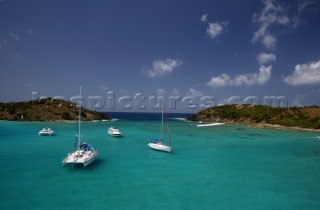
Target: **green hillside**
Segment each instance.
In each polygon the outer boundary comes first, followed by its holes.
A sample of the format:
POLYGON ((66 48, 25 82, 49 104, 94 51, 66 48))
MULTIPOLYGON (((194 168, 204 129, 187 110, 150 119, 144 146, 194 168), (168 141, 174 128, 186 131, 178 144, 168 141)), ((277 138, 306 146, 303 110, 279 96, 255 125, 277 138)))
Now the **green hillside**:
POLYGON ((320 107, 316 106, 308 107, 297 107, 285 108, 265 106, 238 105, 237 105, 226 105, 222 106, 213 107, 200 111, 187 119, 193 121, 212 122, 239 123, 248 124, 266 124, 279 125, 291 127, 309 128, 316 129, 320 129, 320 107))
MULTIPOLYGON (((77 120, 78 110, 76 104, 72 103, 68 101, 60 100, 52 100, 51 98, 47 98, 47 99, 27 101, 28 102, 18 102, 0 103, 0 120, 23 121, 43 121, 47 119, 49 121, 72 120, 77 120)), ((109 117, 101 113, 90 110, 82 107, 81 116, 83 121, 99 120, 106 119, 110 119, 109 117)))

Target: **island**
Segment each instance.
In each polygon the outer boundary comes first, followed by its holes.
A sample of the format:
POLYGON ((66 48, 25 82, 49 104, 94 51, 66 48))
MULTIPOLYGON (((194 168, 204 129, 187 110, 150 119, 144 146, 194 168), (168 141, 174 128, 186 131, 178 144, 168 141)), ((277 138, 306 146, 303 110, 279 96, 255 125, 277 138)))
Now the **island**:
MULTIPOLYGON (((32 100, 25 102, 14 102, 0 103, 0 120, 15 121, 67 121, 76 120, 78 115, 78 111, 77 104, 68 101, 49 98, 38 100, 32 100)), ((104 113, 93 111, 89 109, 82 107, 81 112, 81 120, 85 121, 106 120, 112 119, 104 113)))
POLYGON ((200 121, 204 123, 220 122, 223 123, 243 124, 256 127, 264 127, 296 129, 311 130, 316 131, 320 131, 320 106, 298 107, 290 107, 286 108, 278 107, 274 107, 262 105, 254 105, 256 106, 241 104, 243 105, 239 105, 233 104, 231 105, 227 105, 211 107, 200 111, 197 113, 187 118, 188 120, 193 121, 200 121))

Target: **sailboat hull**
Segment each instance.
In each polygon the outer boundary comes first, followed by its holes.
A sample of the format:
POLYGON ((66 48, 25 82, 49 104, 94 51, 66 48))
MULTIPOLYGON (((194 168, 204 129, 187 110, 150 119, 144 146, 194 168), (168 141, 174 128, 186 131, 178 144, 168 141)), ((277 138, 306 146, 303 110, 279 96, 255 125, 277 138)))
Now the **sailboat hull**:
POLYGON ((84 168, 85 167, 92 163, 96 158, 98 154, 98 151, 91 152, 87 151, 75 151, 71 153, 69 153, 67 157, 63 159, 62 164, 62 166, 66 166, 70 164, 83 164, 84 168))
POLYGON ((169 147, 169 146, 158 143, 148 143, 148 146, 153 149, 156 150, 167 152, 171 152, 171 147, 169 147))

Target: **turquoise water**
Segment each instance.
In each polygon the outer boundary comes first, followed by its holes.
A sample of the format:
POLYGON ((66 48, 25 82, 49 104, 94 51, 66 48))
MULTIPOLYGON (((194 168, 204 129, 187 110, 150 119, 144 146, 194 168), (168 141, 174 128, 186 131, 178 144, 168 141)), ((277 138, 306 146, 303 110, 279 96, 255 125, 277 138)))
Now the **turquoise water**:
POLYGON ((243 126, 228 125, 214 128, 197 128, 194 124, 176 120, 170 121, 173 150, 172 154, 154 151, 147 147, 147 141, 159 135, 159 121, 151 120, 127 120, 112 122, 82 123, 83 139, 101 152, 96 161, 87 167, 61 167, 61 161, 74 146, 75 123, 51 123, 50 126, 54 129, 56 134, 48 137, 38 136, 37 132, 43 127, 42 123, 0 121, 0 142, 1 146, 0 177, 0 209, 158 209, 287 209, 320 209, 320 140, 315 138, 318 133, 247 128, 243 126), (106 135, 107 128, 115 123, 125 135, 121 139, 106 135))

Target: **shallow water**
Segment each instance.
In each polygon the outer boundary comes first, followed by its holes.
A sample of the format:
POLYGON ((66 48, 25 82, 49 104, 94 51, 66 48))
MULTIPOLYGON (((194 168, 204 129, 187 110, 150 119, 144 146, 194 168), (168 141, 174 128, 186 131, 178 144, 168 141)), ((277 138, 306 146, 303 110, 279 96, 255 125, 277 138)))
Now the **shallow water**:
POLYGON ((82 122, 82 139, 100 151, 98 158, 86 168, 75 166, 61 167, 61 160, 74 148, 75 123, 50 123, 51 128, 56 132, 54 136, 38 136, 38 131, 43 127, 42 123, 0 121, 1 160, 0 165, 0 192, 1 198, 0 209, 320 209, 320 140, 315 138, 318 134, 299 131, 286 131, 250 128, 232 125, 226 125, 217 127, 199 128, 192 123, 170 119, 169 124, 171 132, 173 152, 171 154, 155 151, 147 147, 148 140, 159 136, 160 121, 143 118, 134 120, 126 119, 110 122, 82 122), (125 136, 119 138, 107 136, 107 128, 115 124, 125 136))

